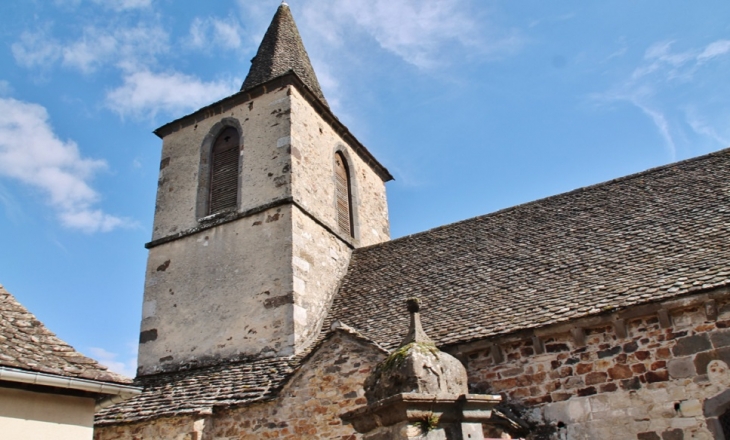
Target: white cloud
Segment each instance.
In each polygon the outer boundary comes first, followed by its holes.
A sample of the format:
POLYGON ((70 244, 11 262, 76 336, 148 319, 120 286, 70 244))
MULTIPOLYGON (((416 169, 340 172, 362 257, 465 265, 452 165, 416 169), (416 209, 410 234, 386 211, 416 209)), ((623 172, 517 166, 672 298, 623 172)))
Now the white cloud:
POLYGON ((728 125, 716 117, 707 117, 717 113, 717 105, 728 107, 730 103, 719 90, 717 72, 713 70, 710 62, 722 56, 730 54, 730 40, 718 40, 708 44, 702 48, 692 48, 685 50, 674 50, 675 41, 664 41, 656 43, 647 48, 641 64, 635 68, 629 77, 606 92, 593 95, 599 101, 621 101, 628 102, 642 111, 651 121, 662 138, 672 160, 676 158, 679 147, 683 142, 686 148, 697 149, 693 144, 702 143, 701 139, 691 137, 692 133, 708 138, 723 147, 727 147, 727 140, 716 127, 724 127, 728 125), (686 132, 687 124, 693 132, 686 132), (714 127, 710 121, 715 121, 714 127))
MULTIPOLYGON (((686 120, 694 132, 707 137, 725 147, 730 147, 730 140, 727 138, 719 134, 718 131, 708 119, 702 117, 695 108, 689 108, 686 112, 686 120)), ((721 124, 717 124, 721 127, 727 127, 726 123, 721 124)))
POLYGON ((93 0, 94 3, 119 11, 127 10, 132 9, 147 8, 151 6, 153 0, 93 0))
POLYGON ((109 370, 128 377, 133 378, 136 376, 137 359, 136 356, 136 346, 135 344, 134 356, 126 360, 127 361, 117 359, 121 356, 118 353, 114 353, 98 347, 90 347, 89 352, 93 358, 105 366, 109 368, 109 370))
POLYGON ((236 49, 241 47, 242 43, 242 30, 239 23, 234 19, 230 18, 225 20, 214 18, 200 19, 202 18, 195 18, 192 23, 190 29, 189 41, 192 46, 198 49, 210 49, 213 44, 228 49, 236 49))
POLYGON ((420 0, 402 0, 395 2, 388 0, 354 0, 346 2, 325 0, 326 5, 309 3, 303 6, 303 16, 307 25, 324 36, 326 40, 335 43, 343 39, 343 34, 354 27, 364 31, 377 41, 382 48, 395 54, 410 63, 421 68, 432 68, 448 61, 448 52, 459 47, 478 54, 491 54, 511 50, 521 45, 521 38, 514 32, 491 32, 491 27, 483 22, 486 18, 473 15, 466 0, 443 0, 436 2, 428 2, 420 0))
POLYGON ((169 51, 168 34, 160 26, 140 24, 134 27, 96 26, 86 27, 78 39, 61 42, 49 36, 45 32, 23 33, 19 41, 13 44, 11 48, 16 61, 22 66, 30 68, 39 67, 48 67, 59 61, 62 65, 89 74, 105 64, 111 64, 126 70, 133 70, 141 66, 147 66, 155 63, 157 55, 169 51))
POLYGON ((176 115, 186 111, 194 110, 236 92, 241 81, 237 79, 222 81, 205 82, 195 77, 176 72, 168 73, 155 73, 144 70, 129 74, 125 76, 123 85, 107 93, 106 102, 108 107, 123 116, 128 115, 136 117, 153 117, 160 112, 176 115))
POLYGON ((718 40, 708 45, 704 50, 704 51, 697 56, 697 60, 703 61, 708 60, 727 53, 730 52, 730 40, 718 40))
MULTIPOLYGON (((335 47, 351 47, 353 39, 363 35, 375 41, 383 49, 420 68, 429 69, 448 64, 458 58, 459 63, 464 61, 464 55, 493 56, 514 51, 523 45, 523 39, 518 31, 499 29, 489 22, 489 17, 476 14, 469 0, 444 0, 434 1, 412 0, 321 0, 317 2, 299 3, 295 12, 298 24, 303 33, 319 34, 319 43, 329 45, 327 52, 331 53, 335 47)), ((271 10, 258 2, 237 0, 245 13, 246 23, 257 22, 256 31, 249 33, 250 41, 260 42, 263 30, 271 18, 271 10)), ((316 48, 318 41, 309 39, 307 43, 308 49, 316 48)))
POLYGON ((131 222, 105 213, 94 206, 99 200, 99 195, 90 185, 90 181, 95 173, 106 168, 105 161, 82 157, 76 144, 72 140, 64 141, 58 138, 50 126, 46 109, 39 105, 8 98, 0 100, 0 176, 14 179, 39 190, 47 195, 49 204, 55 208, 63 226, 88 232, 106 232, 122 226, 132 226, 131 222))
POLYGON ((16 61, 20 65, 27 68, 42 67, 47 67, 57 61, 61 56, 61 47, 58 42, 51 38, 43 30, 35 33, 27 31, 22 33, 19 41, 11 45, 11 50, 16 61))

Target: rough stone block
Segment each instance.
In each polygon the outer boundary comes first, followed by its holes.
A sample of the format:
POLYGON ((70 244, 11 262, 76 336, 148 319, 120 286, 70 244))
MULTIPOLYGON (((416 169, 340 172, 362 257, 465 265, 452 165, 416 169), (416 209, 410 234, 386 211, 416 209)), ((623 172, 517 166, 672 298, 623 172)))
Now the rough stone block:
POLYGON ((713 360, 721 360, 730 365, 730 346, 699 353, 695 355, 694 360, 695 368, 698 375, 705 374, 707 373, 707 365, 713 360))
POLYGON ((608 376, 607 373, 603 372, 591 372, 593 373, 588 373, 585 377, 585 381, 586 385, 592 385, 606 382, 608 376))
POLYGON ((730 330, 726 330, 722 331, 718 331, 714 333, 710 334, 710 339, 714 347, 717 348, 728 346, 730 346, 730 330))
POLYGON ((666 431, 662 433, 662 440, 684 440, 684 434, 682 430, 680 429, 674 429, 672 430, 666 431))
POLYGON ((694 417, 703 415, 702 405, 698 399, 692 399, 690 400, 686 400, 680 403, 680 412, 683 417, 694 417))
POLYGON ((708 334, 699 334, 678 339, 672 350, 674 356, 685 356, 712 349, 712 345, 707 335, 708 334))
POLYGON ((608 369, 608 373, 611 378, 615 380, 620 379, 627 379, 633 376, 633 372, 629 366, 622 364, 618 364, 611 368, 608 369))
POLYGON ((641 388, 641 383, 639 377, 632 377, 634 378, 622 380, 620 383, 621 388, 628 391, 631 390, 637 390, 641 388))
POLYGON ((584 398, 574 398, 564 402, 554 403, 545 407, 544 412, 545 419, 550 420, 548 421, 562 422, 568 425, 585 421, 589 419, 591 411, 588 399, 584 398))
POLYGON ((637 434, 637 440, 662 440, 660 436, 655 432, 644 432, 637 434))
POLYGON ((599 351, 598 354, 599 359, 600 359, 617 355, 621 352, 621 346, 617 346, 615 347, 599 351))
POLYGON ((695 366, 692 357, 685 357, 683 358, 675 359, 671 360, 667 363, 667 367, 669 374, 672 378, 682 378, 693 377, 696 373, 695 366))
POLYGON ((650 371, 645 374, 646 381, 649 383, 653 383, 666 381, 669 379, 668 370, 659 370, 657 371, 650 371))

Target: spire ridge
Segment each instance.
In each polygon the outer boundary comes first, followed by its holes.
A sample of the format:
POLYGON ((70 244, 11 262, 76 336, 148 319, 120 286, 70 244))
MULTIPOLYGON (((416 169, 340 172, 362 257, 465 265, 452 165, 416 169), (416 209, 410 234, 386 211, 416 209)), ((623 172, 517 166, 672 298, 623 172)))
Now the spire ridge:
POLYGON ((268 29, 265 34, 256 55, 251 61, 251 68, 241 88, 242 91, 249 89, 292 71, 296 74, 309 89, 326 105, 327 104, 296 25, 287 3, 283 1, 277 10, 268 29))

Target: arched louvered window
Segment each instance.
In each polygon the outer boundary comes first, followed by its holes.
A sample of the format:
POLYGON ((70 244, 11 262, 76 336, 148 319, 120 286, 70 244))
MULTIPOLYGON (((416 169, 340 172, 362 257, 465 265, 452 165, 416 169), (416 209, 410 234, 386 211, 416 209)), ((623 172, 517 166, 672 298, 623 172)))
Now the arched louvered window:
POLYGON ((215 141, 211 151, 210 167, 209 200, 209 210, 208 214, 212 214, 237 207, 238 189, 239 150, 239 134, 237 130, 231 126, 222 131, 215 141))
POLYGON ((335 155, 335 169, 336 191, 336 198, 337 218, 338 226, 341 232, 354 238, 351 187, 350 174, 348 166, 344 156, 338 152, 335 155))

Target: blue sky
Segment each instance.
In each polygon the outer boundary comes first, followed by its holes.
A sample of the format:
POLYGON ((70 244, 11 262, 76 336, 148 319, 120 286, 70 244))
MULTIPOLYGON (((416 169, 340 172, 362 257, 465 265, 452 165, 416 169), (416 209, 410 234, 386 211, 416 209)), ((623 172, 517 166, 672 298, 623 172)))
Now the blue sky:
MULTIPOLYGON (((476 0, 289 0, 290 5, 324 91, 336 114, 397 179, 387 185, 393 238, 728 147, 730 143, 730 8, 728 1, 507 2, 476 0)), ((217 0, 213 2, 159 0, 28 0, 0 2, 0 282, 61 338, 120 372, 134 374, 146 252, 143 246, 150 238, 161 143, 151 132, 159 126, 238 90, 279 0, 217 0)))

